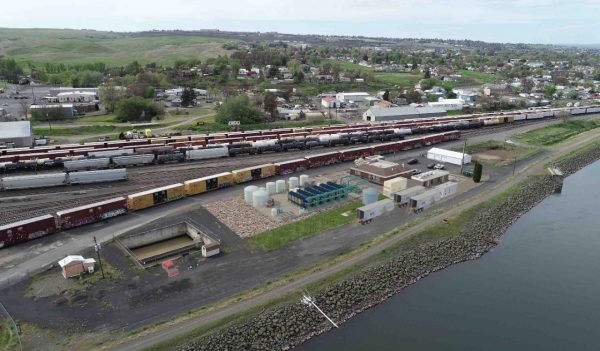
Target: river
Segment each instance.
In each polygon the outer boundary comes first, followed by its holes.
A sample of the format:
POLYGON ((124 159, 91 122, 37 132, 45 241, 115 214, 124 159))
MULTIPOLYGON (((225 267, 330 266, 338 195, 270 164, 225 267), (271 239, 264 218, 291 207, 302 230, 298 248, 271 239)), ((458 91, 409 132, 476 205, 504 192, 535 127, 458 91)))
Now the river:
POLYGON ((565 179, 562 194, 550 196, 511 226, 496 248, 478 260, 458 264, 436 273, 405 289, 384 303, 353 318, 338 329, 313 339, 296 349, 301 351, 398 350, 596 350, 600 349, 600 232, 600 161, 565 179))

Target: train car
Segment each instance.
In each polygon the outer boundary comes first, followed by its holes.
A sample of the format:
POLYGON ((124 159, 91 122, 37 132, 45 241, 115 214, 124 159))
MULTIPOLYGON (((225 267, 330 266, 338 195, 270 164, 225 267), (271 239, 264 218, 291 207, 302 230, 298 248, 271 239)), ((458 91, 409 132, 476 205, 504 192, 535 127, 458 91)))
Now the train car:
POLYGON ((132 211, 136 211, 180 199, 185 197, 185 186, 181 183, 153 189, 138 193, 128 195, 127 200, 128 208, 132 211))
POLYGON ((137 154, 139 155, 120 156, 111 158, 114 166, 119 167, 123 167, 139 165, 144 165, 153 163, 155 158, 154 154, 137 154))
POLYGON ((181 162, 185 160, 185 155, 181 152, 172 152, 174 153, 158 155, 156 157, 156 163, 161 164, 173 162, 181 162))
POLYGON ((86 154, 90 157, 102 158, 103 157, 112 157, 117 156, 130 155, 134 153, 134 149, 127 149, 117 148, 115 149, 109 150, 105 150, 91 151, 86 154))
POLYGON ((341 158, 340 152, 336 151, 335 152, 331 152, 320 154, 308 156, 305 157, 308 162, 308 168, 316 168, 341 162, 340 156, 341 158))
POLYGON ((371 147, 372 153, 374 155, 380 155, 394 153, 400 151, 401 143, 397 142, 388 142, 390 143, 385 143, 376 145, 371 147))
POLYGON ((203 193, 210 191, 228 187, 233 184, 233 176, 231 172, 226 172, 218 174, 209 176, 196 179, 190 180, 184 182, 185 192, 187 196, 191 196, 203 193))
POLYGON ((451 132, 446 132, 442 134, 443 141, 448 141, 460 139, 461 135, 461 132, 459 131, 449 131, 451 132))
POLYGON ((84 158, 82 159, 78 159, 64 162, 63 167, 68 171, 90 170, 108 168, 110 163, 110 158, 84 158))
POLYGON ((291 160, 275 163, 275 171, 277 175, 284 175, 305 170, 308 169, 308 161, 305 159, 294 159, 296 160, 291 160))
POLYGON ((279 144, 277 139, 268 139, 264 140, 260 140, 252 142, 252 147, 256 149, 257 154, 262 154, 263 152, 272 151, 277 152, 282 150, 281 145, 279 144))
POLYGON ((127 170, 123 168, 121 169, 112 169, 106 170, 92 171, 72 172, 68 174, 67 178, 69 184, 85 184, 103 182, 109 182, 127 180, 127 170))
POLYGON ((365 146, 367 147, 361 147, 344 150, 339 152, 341 161, 352 161, 362 157, 362 158, 373 155, 373 148, 369 146, 365 146))
POLYGON ((275 170, 275 166, 272 164, 262 164, 264 165, 255 166, 232 171, 232 174, 234 183, 239 184, 247 182, 264 178, 270 177, 276 174, 275 170))
POLYGON ((588 107, 586 111, 586 113, 590 114, 595 113, 600 113, 600 107, 588 107))
POLYGON ((586 114, 586 108, 582 108, 584 107, 580 108, 575 108, 571 109, 571 114, 573 115, 577 115, 586 114))
POLYGON ((93 223, 122 215, 127 213, 127 199, 123 197, 119 197, 99 202, 57 212, 56 214, 59 227, 63 229, 67 229, 93 223))
POLYGON ((159 155, 173 152, 174 148, 170 145, 167 146, 165 145, 161 146, 156 146, 144 147, 136 148, 135 151, 136 154, 147 154, 151 153, 159 155))
POLYGON ((65 185, 67 181, 66 173, 63 172, 59 173, 52 173, 33 175, 6 177, 1 178, 0 183, 1 190, 13 190, 24 189, 41 188, 65 185))
POLYGON ((540 119, 544 118, 544 117, 543 113, 539 112, 528 112, 526 115, 526 119, 529 120, 540 119))
POLYGON ((45 215, 0 226, 0 248, 7 247, 41 237, 52 234, 58 231, 58 227, 55 220, 54 216, 50 215, 45 215))
POLYGON ((220 146, 222 147, 209 147, 195 148, 191 150, 187 150, 185 154, 186 160, 197 160, 218 158, 225 157, 229 156, 229 151, 227 147, 220 146))

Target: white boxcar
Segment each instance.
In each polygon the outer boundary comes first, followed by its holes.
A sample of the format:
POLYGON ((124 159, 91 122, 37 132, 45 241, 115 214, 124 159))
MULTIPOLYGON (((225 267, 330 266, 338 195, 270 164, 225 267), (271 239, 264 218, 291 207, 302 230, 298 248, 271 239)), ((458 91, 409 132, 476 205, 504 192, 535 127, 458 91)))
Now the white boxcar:
POLYGON ((520 113, 515 115, 514 114, 514 119, 515 121, 526 120, 526 114, 522 113, 520 113))
POLYGON ((139 154, 141 155, 119 156, 112 158, 114 165, 119 166, 128 166, 148 164, 153 163, 154 159, 154 154, 139 154))
POLYGON ((230 155, 229 154, 228 148, 224 147, 220 147, 216 148, 203 148, 192 150, 188 150, 186 153, 186 160, 196 160, 216 158, 226 157, 230 155))
POLYGON ((600 113, 600 107, 588 107, 587 110, 588 115, 590 113, 600 113))
POLYGON ((66 184, 66 173, 62 172, 60 173, 53 173, 34 175, 19 176, 9 177, 5 177, 1 179, 1 183, 2 189, 6 190, 23 189, 47 187, 58 186, 66 184))
POLYGON ((130 155, 134 153, 134 149, 119 149, 117 150, 98 151, 94 151, 88 152, 88 156, 99 157, 113 157, 117 156, 130 155))
POLYGON ((82 159, 74 160, 64 162, 64 168, 69 171, 88 170, 97 169, 108 168, 110 162, 110 158, 86 158, 82 159))
POLYGON ((368 205, 361 207, 357 209, 357 216, 360 222, 364 224, 364 223, 372 221, 375 218, 389 212, 393 211, 394 207, 394 202, 390 199, 384 199, 368 205))
POLYGON ((554 117, 555 113, 554 111, 544 111, 543 114, 544 117, 546 118, 550 117, 554 117))
POLYGON ((540 112, 535 112, 537 113, 527 113, 526 119, 529 120, 535 119, 539 119, 544 118, 544 114, 540 112))
POLYGON ((123 168, 119 169, 115 169, 95 171, 91 171, 75 172, 69 173, 68 178, 68 182, 71 184, 81 184, 101 182, 107 182, 125 180, 127 179, 127 170, 123 168))
POLYGON ((587 113, 586 112, 586 108, 575 108, 571 110, 571 114, 574 115, 578 115, 587 113))
POLYGON ((401 206, 405 204, 408 204, 411 197, 421 194, 427 191, 427 190, 428 189, 423 186, 418 185, 410 188, 405 189, 401 191, 394 193, 394 202, 401 206))

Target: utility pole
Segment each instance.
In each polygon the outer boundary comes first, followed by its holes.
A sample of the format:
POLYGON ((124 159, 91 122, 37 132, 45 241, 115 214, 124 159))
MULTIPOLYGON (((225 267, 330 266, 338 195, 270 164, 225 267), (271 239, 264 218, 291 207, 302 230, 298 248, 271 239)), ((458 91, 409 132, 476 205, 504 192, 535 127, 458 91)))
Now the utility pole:
POLYGON ((512 174, 514 177, 516 166, 517 158, 515 155, 513 165, 513 170, 512 174))
POLYGON ((322 311, 316 304, 311 296, 305 294, 301 300, 301 304, 302 303, 310 307, 314 307, 331 323, 335 328, 339 328, 339 326, 322 311))
POLYGON ((98 259, 102 275, 103 279, 105 279, 105 275, 103 269, 100 252, 101 250, 101 244, 98 244, 95 236, 93 237, 94 243, 94 248, 97 254, 98 259))
POLYGON ((464 141, 464 143, 462 152, 461 167, 460 172, 461 176, 463 174, 464 160, 464 155, 466 150, 467 140, 466 138, 464 141))

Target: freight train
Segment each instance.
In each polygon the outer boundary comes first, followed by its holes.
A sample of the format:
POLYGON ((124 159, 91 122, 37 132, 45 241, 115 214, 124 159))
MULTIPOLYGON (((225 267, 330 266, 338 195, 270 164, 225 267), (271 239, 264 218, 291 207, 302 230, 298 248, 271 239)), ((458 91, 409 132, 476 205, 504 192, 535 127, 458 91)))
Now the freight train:
POLYGON ((68 173, 64 172, 43 174, 6 177, 0 178, 0 190, 14 190, 25 189, 42 188, 66 185, 85 184, 119 181, 128 179, 126 169, 112 169, 110 170, 103 170, 75 172, 68 173))
POLYGON ((130 212, 137 211, 180 199, 189 196, 199 195, 207 192, 274 176, 278 176, 313 168, 344 162, 352 161, 358 158, 380 154, 388 154, 460 139, 460 131, 451 131, 408 140, 391 142, 372 146, 368 145, 349 150, 335 151, 288 161, 261 165, 208 176, 141 192, 59 212, 0 226, 0 248, 14 245, 40 237, 55 233, 62 229, 72 228, 104 220, 130 212))

